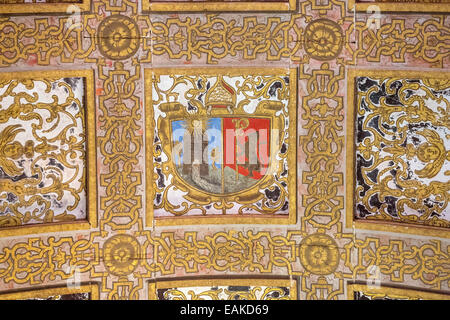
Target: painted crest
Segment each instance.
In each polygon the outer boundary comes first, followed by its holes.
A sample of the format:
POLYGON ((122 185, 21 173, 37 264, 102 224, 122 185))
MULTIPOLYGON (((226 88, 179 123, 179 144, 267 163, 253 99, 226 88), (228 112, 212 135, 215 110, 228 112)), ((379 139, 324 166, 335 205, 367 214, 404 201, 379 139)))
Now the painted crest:
MULTIPOLYGON (((295 165, 289 165, 288 156, 290 148, 295 148, 295 135, 289 132, 289 122, 294 120, 290 113, 290 91, 289 76, 217 73, 212 75, 157 75, 154 79, 152 103, 155 121, 155 134, 148 138, 155 142, 153 149, 154 199, 154 209, 155 217, 218 216, 238 215, 242 217, 257 216, 288 216, 290 208, 288 173, 295 165)), ((295 153, 292 159, 295 164, 295 153)))

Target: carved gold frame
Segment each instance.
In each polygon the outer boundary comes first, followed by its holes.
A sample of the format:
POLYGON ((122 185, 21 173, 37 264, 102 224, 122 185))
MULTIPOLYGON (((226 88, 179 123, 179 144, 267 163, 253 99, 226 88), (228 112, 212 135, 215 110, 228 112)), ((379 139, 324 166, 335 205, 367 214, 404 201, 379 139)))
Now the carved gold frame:
POLYGON ((402 12, 406 13, 410 12, 414 12, 445 13, 450 12, 450 3, 437 3, 397 2, 382 2, 378 1, 372 2, 358 3, 357 0, 348 0, 348 10, 351 11, 373 13, 371 6, 377 6, 381 12, 402 12))
POLYGON ((99 300, 99 285, 95 283, 90 283, 88 284, 82 284, 77 287, 76 286, 72 287, 65 286, 63 287, 55 287, 49 288, 35 289, 23 291, 0 293, 0 300, 18 300, 36 298, 46 298, 50 296, 59 295, 73 294, 82 293, 91 293, 91 300, 99 300))
POLYGON ((10 4, 0 4, 0 15, 7 14, 38 14, 59 13, 63 13, 70 14, 74 13, 73 10, 67 11, 73 7, 70 6, 75 6, 79 8, 81 12, 85 12, 90 11, 91 5, 91 0, 81 0, 81 2, 67 3, 32 3, 10 4))
POLYGON ((297 279, 278 278, 280 279, 272 278, 245 278, 235 277, 233 278, 216 278, 204 279, 188 278, 183 280, 157 279, 148 283, 148 300, 157 300, 157 290, 162 289, 186 287, 204 287, 227 286, 257 286, 280 287, 286 287, 290 288, 290 300, 297 300, 297 279))
MULTIPOLYGON (((289 146, 287 158, 290 176, 288 172, 288 185, 289 213, 284 217, 273 215, 269 217, 263 214, 243 217, 233 214, 222 216, 215 215, 207 216, 173 217, 155 218, 153 207, 154 198, 153 185, 155 181, 153 171, 152 146, 155 126, 159 128, 160 124, 155 124, 153 110, 152 99, 153 77, 159 75, 193 75, 198 74, 215 76, 220 75, 236 76, 241 75, 268 75, 289 74, 290 79, 297 79, 297 69, 293 68, 222 68, 162 68, 160 69, 145 69, 145 90, 148 94, 146 96, 146 165, 146 226, 163 226, 209 224, 243 224, 247 223, 268 224, 295 224, 297 211, 296 181, 297 171, 296 157, 297 153, 297 89, 294 81, 289 81, 289 101, 288 110, 290 118, 289 129, 289 146)), ((216 199, 220 199, 224 197, 198 190, 186 183, 180 177, 176 182, 185 187, 194 198, 204 195, 216 199)), ((171 161, 166 162, 174 176, 179 177, 171 161)), ((212 112, 211 116, 222 116, 224 111, 219 109, 212 112)), ((165 145, 163 148, 167 155, 171 155, 171 145, 165 145)), ((241 197, 251 196, 251 189, 240 193, 241 197)), ((266 113, 257 113, 272 116, 274 113, 267 108, 266 113)), ((165 138, 170 137, 168 126, 165 130, 165 138)), ((175 112, 173 118, 179 117, 183 114, 175 112)))
POLYGON ((348 69, 347 78, 347 115, 346 124, 347 124, 346 151, 346 227, 350 229, 354 228, 359 229, 381 231, 394 233, 413 234, 450 238, 450 230, 444 228, 429 226, 422 226, 414 224, 396 222, 369 220, 362 220, 354 219, 354 200, 355 178, 354 166, 355 160, 355 121, 356 117, 355 106, 355 78, 359 76, 378 77, 399 77, 424 79, 429 78, 445 79, 446 80, 450 78, 450 72, 434 71, 391 70, 352 69, 348 69))
POLYGON ((267 11, 295 11, 297 8, 297 0, 290 0, 283 2, 230 2, 217 1, 197 2, 152 2, 152 0, 144 0, 142 3, 142 8, 143 12, 179 12, 183 11, 190 12, 235 12, 240 11, 244 12, 267 11))
POLYGON ((425 300, 450 300, 450 295, 425 291, 403 288, 397 288, 385 286, 380 286, 376 287, 363 284, 347 283, 347 300, 354 300, 354 292, 361 292, 368 295, 384 296, 388 296, 395 299, 396 297, 400 299, 416 300, 420 299, 425 300))
POLYGON ((85 97, 84 101, 86 110, 85 129, 86 127, 86 193, 87 199, 86 203, 87 207, 87 220, 76 220, 72 222, 62 222, 24 225, 20 226, 0 228, 0 238, 4 237, 33 234, 64 231, 89 229, 97 227, 97 185, 96 154, 96 120, 94 90, 94 77, 93 70, 86 69, 82 70, 62 70, 40 71, 10 72, 0 72, 0 80, 25 79, 66 78, 75 77, 81 77, 85 79, 85 97))

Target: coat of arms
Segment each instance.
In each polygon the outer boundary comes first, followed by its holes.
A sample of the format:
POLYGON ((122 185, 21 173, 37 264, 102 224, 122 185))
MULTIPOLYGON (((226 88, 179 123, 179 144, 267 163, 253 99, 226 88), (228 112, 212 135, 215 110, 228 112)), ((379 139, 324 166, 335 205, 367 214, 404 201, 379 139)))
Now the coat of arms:
POLYGON ((152 96, 148 100, 147 117, 148 122, 147 145, 152 153, 148 158, 148 189, 153 195, 148 208, 158 222, 171 224, 198 223, 216 223, 218 219, 233 218, 230 223, 274 219, 269 221, 289 223, 295 215, 295 164, 296 148, 295 90, 290 82, 293 71, 283 70, 269 74, 252 69, 233 72, 224 69, 206 70, 178 70, 152 72, 152 96))

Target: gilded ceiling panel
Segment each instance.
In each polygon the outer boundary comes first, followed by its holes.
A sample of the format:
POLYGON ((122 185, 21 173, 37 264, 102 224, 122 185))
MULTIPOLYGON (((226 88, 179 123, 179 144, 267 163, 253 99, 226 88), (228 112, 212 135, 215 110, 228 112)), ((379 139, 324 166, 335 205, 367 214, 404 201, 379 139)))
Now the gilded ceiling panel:
POLYGON ((440 12, 445 13, 450 10, 450 0, 349 0, 349 8, 355 7, 356 11, 372 13, 378 14, 382 11, 395 12, 402 12, 406 13, 411 12, 420 12, 424 11, 431 12, 440 12))
POLYGON ((30 290, 11 293, 4 293, 0 294, 0 299, 3 300, 79 300, 98 300, 98 286, 94 285, 86 284, 81 285, 77 285, 73 287, 57 287, 51 288, 30 290))
POLYGON ((78 13, 89 11, 91 4, 91 0, 0 0, 0 13, 5 14, 21 14, 25 13, 32 14, 46 14, 50 13, 71 14, 80 14, 78 13))
POLYGON ((153 203, 147 201, 150 217, 155 217, 159 223, 179 224, 256 222, 269 223, 291 223, 295 221, 296 205, 295 194, 296 112, 295 107, 296 89, 290 80, 296 77, 296 70, 256 69, 241 69, 232 70, 218 69, 153 70, 147 73, 147 92, 153 92, 148 97, 147 117, 149 121, 147 134, 149 177, 148 194, 153 194, 153 203))

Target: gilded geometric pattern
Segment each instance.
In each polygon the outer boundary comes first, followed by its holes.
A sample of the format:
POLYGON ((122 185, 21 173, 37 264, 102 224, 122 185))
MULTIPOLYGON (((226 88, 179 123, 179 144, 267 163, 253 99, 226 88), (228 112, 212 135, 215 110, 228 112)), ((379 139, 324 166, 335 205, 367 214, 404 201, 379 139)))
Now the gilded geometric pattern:
MULTIPOLYGON (((354 152, 348 144, 348 119, 355 105, 347 99, 356 92, 349 89, 352 68, 395 70, 391 77, 400 81, 419 80, 420 92, 435 85, 423 81, 430 68, 437 73, 447 70, 450 62, 450 31, 447 4, 380 3, 381 17, 378 21, 371 12, 352 11, 352 1, 248 2, 190 2, 187 9, 177 5, 187 3, 123 0, 96 0, 79 4, 79 10, 70 11, 67 3, 9 5, 0 7, 1 12, 22 13, 0 17, 0 66, 4 72, 87 69, 95 75, 86 94, 91 96, 95 112, 87 113, 88 121, 96 130, 87 149, 89 177, 98 177, 98 184, 87 187, 92 205, 98 207, 98 216, 73 231, 70 223, 55 223, 48 229, 39 224, 26 232, 20 227, 1 231, 0 264, 0 287, 1 291, 18 290, 19 298, 26 297, 25 291, 66 286, 75 282, 98 282, 100 299, 147 299, 154 292, 152 284, 196 278, 184 295, 189 297, 205 293, 200 281, 251 279, 244 294, 262 294, 269 288, 287 288, 296 283, 299 299, 348 299, 348 284, 376 282, 382 287, 413 287, 420 291, 448 292, 450 277, 450 248, 444 227, 397 223, 383 220, 373 223, 366 219, 354 219, 351 202, 355 193, 347 169, 354 152), (217 69, 243 73, 221 77, 222 91, 232 93, 220 109, 212 108, 209 117, 223 124, 225 117, 214 113, 234 111, 232 92, 238 90, 232 78, 250 76, 246 70, 253 69, 270 77, 289 76, 289 97, 293 99, 295 126, 289 126, 289 137, 294 139, 287 157, 294 156, 293 167, 287 159, 290 178, 288 184, 289 210, 296 208, 287 225, 264 217, 261 224, 255 224, 256 214, 249 220, 203 224, 203 217, 193 217, 196 221, 171 220, 171 225, 160 224, 150 211, 157 196, 153 183, 159 179, 148 167, 156 144, 148 139, 150 127, 157 128, 155 118, 148 115, 152 100, 152 74, 165 69, 165 76, 202 77, 212 83, 221 79, 217 69), (420 14, 385 13, 386 5, 395 10, 400 7, 420 14), (288 276, 291 284, 275 284, 271 282, 288 276), (405 73, 406 68, 418 71, 415 75, 405 73), (230 13, 224 6, 232 7, 239 11, 230 13), (17 237, 23 233, 35 235, 17 237), (367 23, 374 17, 376 23, 367 23)), ((421 134, 413 159, 418 159, 418 147, 431 141, 421 134)), ((222 282, 218 289, 228 289, 233 283, 222 282)), ((183 288, 182 284, 174 283, 169 288, 183 288)), ((268 294, 272 299, 284 289, 268 294)), ((269 102, 261 109, 267 111, 272 107, 269 102)), ((390 81, 373 75, 375 81, 390 81)), ((174 151, 166 146, 165 155, 174 151)), ((46 297, 63 293, 53 292, 46 297)))

